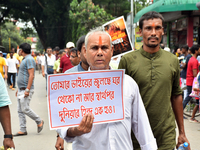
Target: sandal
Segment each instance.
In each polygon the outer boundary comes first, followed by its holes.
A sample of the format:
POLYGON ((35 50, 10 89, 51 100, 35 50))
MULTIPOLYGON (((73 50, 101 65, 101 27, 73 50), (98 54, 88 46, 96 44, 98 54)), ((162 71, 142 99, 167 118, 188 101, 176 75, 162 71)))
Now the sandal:
POLYGON ((199 123, 199 121, 194 118, 192 118, 188 121, 191 122, 199 123))

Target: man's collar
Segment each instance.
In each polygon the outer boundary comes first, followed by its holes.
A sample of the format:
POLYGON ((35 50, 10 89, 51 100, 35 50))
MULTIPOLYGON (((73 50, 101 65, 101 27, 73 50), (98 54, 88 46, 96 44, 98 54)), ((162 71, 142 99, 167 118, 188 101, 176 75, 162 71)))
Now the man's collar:
POLYGON ((142 55, 150 59, 157 57, 159 57, 160 56, 162 52, 161 48, 159 48, 159 51, 152 54, 145 51, 144 50, 142 46, 141 47, 139 50, 142 55))

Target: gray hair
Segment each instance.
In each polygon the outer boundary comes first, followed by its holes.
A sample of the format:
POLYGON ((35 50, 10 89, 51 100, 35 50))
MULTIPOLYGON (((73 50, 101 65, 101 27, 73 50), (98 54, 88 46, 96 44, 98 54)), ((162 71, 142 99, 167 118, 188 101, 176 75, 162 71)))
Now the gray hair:
POLYGON ((108 36, 110 40, 110 45, 112 48, 112 42, 111 37, 105 30, 104 32, 102 28, 99 28, 92 30, 88 32, 85 38, 85 46, 87 51, 88 40, 89 36, 95 33, 99 33, 108 35, 108 36))

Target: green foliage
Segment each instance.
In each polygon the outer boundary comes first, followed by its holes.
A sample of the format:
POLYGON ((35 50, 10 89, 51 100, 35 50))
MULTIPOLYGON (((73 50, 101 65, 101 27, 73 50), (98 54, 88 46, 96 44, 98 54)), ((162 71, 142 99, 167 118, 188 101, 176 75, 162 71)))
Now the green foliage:
MULTIPOLYGON (((11 18, 25 22, 31 21, 37 33, 44 48, 46 48, 49 46, 53 47, 58 46, 61 48, 64 48, 67 42, 71 40, 72 36, 71 34, 73 26, 72 22, 69 18, 69 5, 71 1, 72 0, 1 0, 0 5, 1 12, 0 21, 1 23, 5 21, 5 18, 11 18)), ((27 34, 24 35, 27 36, 27 34)))
POLYGON ((99 5, 94 5, 91 0, 83 0, 79 3, 77 0, 73 0, 70 4, 71 10, 69 11, 69 15, 70 19, 79 24, 76 30, 73 30, 74 34, 76 34, 76 39, 80 36, 87 33, 90 29, 97 27, 102 25, 108 21, 112 20, 113 18, 110 14, 106 13, 106 11, 102 8, 99 7, 99 5))
POLYGON ((105 11, 115 17, 117 17, 122 16, 122 15, 126 17, 127 13, 131 12, 130 11, 130 2, 127 0, 93 0, 94 4, 99 5, 103 8, 105 9, 105 11))
POLYGON ((17 48, 17 46, 25 42, 29 43, 30 45, 31 43, 31 41, 30 40, 26 40, 20 35, 19 30, 20 29, 17 29, 15 25, 12 24, 14 23, 5 23, 3 27, 2 25, 1 31, 2 39, 2 45, 6 48, 4 49, 9 50, 9 39, 10 37, 11 49, 12 47, 17 48))

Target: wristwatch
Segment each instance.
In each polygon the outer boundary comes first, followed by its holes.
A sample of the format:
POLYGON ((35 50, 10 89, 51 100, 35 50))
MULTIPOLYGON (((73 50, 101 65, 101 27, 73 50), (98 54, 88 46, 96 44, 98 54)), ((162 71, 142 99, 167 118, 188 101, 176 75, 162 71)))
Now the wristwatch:
POLYGON ((27 88, 24 90, 29 93, 31 91, 27 88))
POLYGON ((9 135, 4 135, 4 138, 9 138, 13 139, 13 135, 11 134, 9 135))

